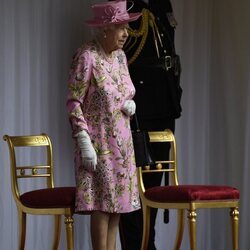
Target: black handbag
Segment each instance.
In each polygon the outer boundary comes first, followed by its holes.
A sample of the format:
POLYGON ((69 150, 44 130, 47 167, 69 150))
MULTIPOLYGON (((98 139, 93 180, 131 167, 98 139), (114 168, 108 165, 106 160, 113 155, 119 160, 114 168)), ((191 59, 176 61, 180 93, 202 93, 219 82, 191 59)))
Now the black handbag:
POLYGON ((149 139, 149 136, 147 131, 144 131, 140 130, 138 120, 137 115, 135 114, 133 119, 135 119, 136 130, 132 132, 133 141, 135 156, 136 165, 137 167, 141 166, 149 166, 155 164, 155 163, 153 159, 151 147, 149 139))

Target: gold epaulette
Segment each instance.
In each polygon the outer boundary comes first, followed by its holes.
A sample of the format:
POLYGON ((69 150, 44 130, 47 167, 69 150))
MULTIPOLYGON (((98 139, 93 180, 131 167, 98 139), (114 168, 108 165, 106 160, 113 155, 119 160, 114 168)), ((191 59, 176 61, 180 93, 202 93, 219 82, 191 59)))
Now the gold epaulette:
POLYGON ((133 63, 137 58, 141 52, 147 40, 149 27, 152 29, 153 33, 156 52, 159 58, 158 40, 160 44, 162 47, 162 43, 158 29, 158 28, 155 22, 155 18, 152 12, 151 12, 147 9, 143 8, 145 9, 142 9, 142 14, 141 21, 139 29, 134 29, 134 30, 130 28, 128 29, 129 37, 125 45, 124 49, 126 53, 130 51, 131 49, 135 47, 138 38, 140 38, 141 39, 138 46, 130 59, 129 57, 128 63, 129 65, 133 63))

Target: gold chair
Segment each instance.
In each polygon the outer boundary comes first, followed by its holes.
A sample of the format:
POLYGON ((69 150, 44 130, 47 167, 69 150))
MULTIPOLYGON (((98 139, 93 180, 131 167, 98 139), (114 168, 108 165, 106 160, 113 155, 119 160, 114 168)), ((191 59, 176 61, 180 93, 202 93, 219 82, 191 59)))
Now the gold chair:
POLYGON ((169 130, 164 131, 149 132, 150 142, 153 143, 170 143, 171 148, 168 161, 161 160, 157 161, 156 170, 145 166, 144 168, 140 167, 137 169, 138 175, 139 190, 142 204, 143 214, 143 236, 141 249, 146 250, 148 245, 150 218, 150 208, 171 209, 177 209, 178 223, 174 250, 180 249, 184 230, 184 214, 187 209, 187 214, 189 226, 190 250, 196 250, 196 220, 197 214, 196 210, 202 208, 229 208, 230 210, 232 229, 232 242, 234 250, 238 250, 238 245, 239 197, 240 193, 236 188, 228 186, 196 185, 178 185, 177 167, 176 158, 176 142, 173 133, 169 130), (149 174, 153 172, 169 172, 170 176, 170 186, 158 186, 145 190, 143 182, 142 174, 149 174), (166 169, 161 168, 163 163, 168 163, 169 167, 166 169))
MULTIPOLYGON (((4 135, 3 139, 8 142, 11 170, 11 185, 13 196, 17 206, 19 221, 19 249, 25 249, 26 223, 26 214, 41 215, 53 215, 55 216, 53 249, 58 249, 60 239, 61 223, 61 215, 65 216, 66 233, 67 241, 67 250, 74 250, 73 223, 73 218, 75 198, 75 187, 54 187, 54 182, 52 148, 50 138, 45 134, 41 134, 41 135, 15 136, 4 135), (36 148, 40 147, 41 153, 45 151, 45 159, 46 163, 42 165, 17 165, 17 158, 21 158, 17 153, 17 147, 23 147, 30 150, 30 152, 36 148), (46 188, 40 189, 33 189, 27 192, 21 192, 21 188, 24 186, 19 183, 21 180, 26 181, 31 178, 34 179, 46 178, 47 183, 46 188)), ((31 183, 26 183, 27 187, 31 183)))

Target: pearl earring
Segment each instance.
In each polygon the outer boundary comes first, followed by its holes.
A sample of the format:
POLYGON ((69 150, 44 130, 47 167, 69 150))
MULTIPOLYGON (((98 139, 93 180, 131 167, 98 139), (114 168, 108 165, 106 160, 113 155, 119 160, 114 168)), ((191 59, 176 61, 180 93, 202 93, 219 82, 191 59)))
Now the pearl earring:
POLYGON ((107 37, 105 31, 103 37, 105 40, 106 38, 107 37))

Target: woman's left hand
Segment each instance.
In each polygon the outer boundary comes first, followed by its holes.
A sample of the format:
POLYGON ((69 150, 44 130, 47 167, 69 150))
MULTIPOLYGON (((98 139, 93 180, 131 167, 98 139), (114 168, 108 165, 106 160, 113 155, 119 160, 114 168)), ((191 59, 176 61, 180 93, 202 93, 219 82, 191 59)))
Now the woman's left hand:
POLYGON ((135 102, 132 100, 126 100, 122 108, 122 110, 127 116, 131 116, 135 114, 136 106, 135 102))

